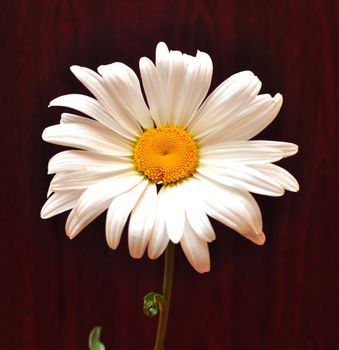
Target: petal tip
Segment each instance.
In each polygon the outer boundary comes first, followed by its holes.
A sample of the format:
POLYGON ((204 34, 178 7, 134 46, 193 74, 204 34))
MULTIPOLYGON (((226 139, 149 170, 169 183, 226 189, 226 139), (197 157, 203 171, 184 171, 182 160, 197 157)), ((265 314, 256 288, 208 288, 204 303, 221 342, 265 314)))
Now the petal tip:
POLYGON ((173 235, 169 235, 170 240, 175 244, 178 244, 180 241, 181 237, 177 236, 176 236, 172 234, 173 235))
POLYGON ((157 50, 166 50, 168 53, 168 47, 165 42, 161 41, 157 44, 156 49, 157 50))
POLYGON ((297 182, 295 182, 293 187, 291 189, 292 192, 299 192, 300 188, 299 183, 297 182))
POLYGON ((72 73, 73 73, 80 70, 82 68, 78 65, 74 65, 70 66, 70 69, 72 73))
POLYGON ((136 251, 130 250, 130 254, 132 258, 137 259, 141 259, 143 255, 142 253, 136 251))
POLYGON ((76 232, 68 230, 66 230, 66 234, 69 239, 72 240, 77 234, 76 232))
POLYGON ((58 97, 57 97, 53 99, 49 102, 48 107, 49 108, 55 106, 56 106, 56 101, 60 98, 58 97))
POLYGON ((294 154, 298 153, 299 149, 299 146, 295 144, 291 144, 293 145, 292 150, 292 154, 290 155, 296 155, 294 154))
POLYGON ((156 260, 159 256, 160 255, 155 253, 155 252, 148 250, 147 252, 148 258, 152 260, 156 260))
POLYGON ((119 244, 119 242, 114 242, 113 240, 109 239, 106 237, 106 242, 109 248, 113 250, 116 250, 119 244))
POLYGON ((40 212, 40 218, 43 219, 47 219, 48 217, 48 216, 46 212, 45 207, 43 207, 40 212))
POLYGON ((197 272, 201 274, 205 273, 210 272, 210 266, 209 264, 207 265, 197 266, 193 266, 197 272))
POLYGON ((278 93, 276 93, 273 98, 273 101, 279 105, 280 104, 281 106, 283 102, 283 98, 282 94, 278 93))
POLYGON ((257 233, 255 239, 254 243, 256 243, 258 245, 264 245, 265 241, 266 241, 266 237, 263 231, 261 231, 257 233))
POLYGON ((44 129, 41 136, 43 138, 41 139, 47 142, 48 140, 48 131, 49 127, 48 127, 44 129))
POLYGON ((105 65, 101 65, 97 67, 97 70, 100 75, 103 75, 105 71, 105 65))

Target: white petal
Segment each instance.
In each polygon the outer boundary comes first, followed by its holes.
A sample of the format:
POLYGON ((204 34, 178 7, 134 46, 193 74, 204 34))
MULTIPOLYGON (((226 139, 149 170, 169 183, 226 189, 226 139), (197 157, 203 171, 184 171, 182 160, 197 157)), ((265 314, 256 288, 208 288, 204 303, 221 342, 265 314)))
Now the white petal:
POLYGON ((134 71, 124 64, 116 61, 115 63, 107 65, 103 65, 98 68, 99 73, 103 76, 105 82, 108 88, 114 97, 116 106, 130 119, 136 119, 144 129, 153 128, 153 122, 150 117, 150 113, 143 98, 139 81, 134 71))
POLYGON ((232 163, 252 164, 253 163, 266 163, 278 161, 283 158, 283 152, 277 147, 270 147, 270 144, 261 144, 254 141, 247 141, 243 142, 239 141, 229 142, 211 147, 201 147, 200 152, 200 160, 199 162, 201 166, 207 165, 208 166, 226 166, 232 163))
POLYGON ((162 83, 167 82, 168 78, 169 70, 170 54, 169 50, 167 46, 164 42, 160 42, 157 44, 156 51, 156 67, 160 77, 162 83))
POLYGON ((50 185, 49 185, 47 193, 47 197, 48 199, 53 192, 54 194, 53 190, 52 190, 50 185))
POLYGON ((107 209, 114 197, 132 188, 142 181, 142 177, 135 175, 131 175, 127 176, 122 176, 101 181, 89 187, 81 196, 68 217, 66 224, 66 232, 69 237, 73 238, 85 227, 104 211, 107 209))
POLYGON ((185 255, 192 266, 200 273, 208 272, 210 269, 210 259, 208 247, 208 243, 195 234, 189 225, 186 225, 185 229, 180 242, 185 255))
POLYGON ((186 217, 189 224, 194 232, 203 240, 209 242, 213 241, 216 238, 214 230, 207 216, 203 210, 198 210, 192 206, 193 207, 187 207, 186 210, 186 217))
POLYGON ((289 172, 282 168, 274 164, 263 164, 257 165, 258 164, 250 166, 259 171, 267 176, 272 178, 277 182, 284 188, 290 191, 296 192, 299 191, 299 185, 297 181, 289 172))
POLYGON ((250 141, 226 141, 211 145, 204 145, 200 147, 200 157, 206 159, 225 159, 225 161, 233 161, 247 163, 255 163, 265 161, 272 162, 277 161, 284 157, 288 157, 298 152, 298 146, 292 143, 273 141, 252 140, 250 141))
POLYGON ((139 66, 143 85, 145 93, 149 107, 151 116, 155 122, 157 126, 166 126, 165 109, 166 99, 163 86, 158 73, 152 61, 145 57, 142 57, 139 62, 139 66))
POLYGON ((219 127, 219 131, 210 135, 208 135, 203 139, 199 141, 205 145, 211 145, 226 141, 250 140, 250 139, 259 133, 271 123, 277 115, 282 105, 282 97, 279 93, 272 97, 267 94, 258 96, 248 104, 248 105, 243 111, 232 118, 224 121, 219 127))
POLYGON ((177 51, 168 51, 167 46, 163 43, 159 43, 156 50, 156 67, 151 61, 146 58, 140 59, 140 70, 148 102, 150 106, 151 113, 156 122, 157 126, 162 126, 173 125, 185 128, 187 122, 196 111, 202 102, 206 95, 210 85, 212 74, 212 62, 209 56, 202 52, 198 52, 195 58, 177 51))
POLYGON ((156 52, 156 67, 149 59, 144 57, 140 59, 139 65, 143 84, 152 117, 158 127, 163 127, 175 124, 175 116, 173 117, 172 113, 178 106, 181 97, 180 92, 182 88, 182 84, 185 71, 184 70, 184 61, 181 52, 177 51, 173 51, 169 52, 165 43, 161 42, 157 45, 156 52), (180 91, 176 91, 179 87, 180 91))
MULTIPOLYGON (((195 58, 188 64, 186 70, 185 83, 184 92, 185 90, 184 104, 181 111, 181 116, 179 119, 179 125, 181 125, 185 128, 199 107, 206 96, 209 89, 212 77, 213 67, 212 61, 209 55, 203 52, 198 51, 195 58)), ((184 58, 188 56, 185 54, 184 58)))
POLYGON ((79 198, 83 191, 70 191, 68 192, 60 193, 56 193, 51 196, 46 202, 41 210, 41 218, 46 219, 54 216, 71 209, 75 204, 79 198))
POLYGON ((114 198, 109 207, 107 212, 106 223, 106 239, 108 244, 112 249, 116 249, 120 241, 121 236, 122 232, 127 220, 130 213, 134 207, 140 196, 146 188, 148 181, 144 180, 137 185, 133 188, 125 192, 114 198))
POLYGON ((133 258, 141 258, 143 255, 147 245, 154 224, 156 211, 156 204, 157 194, 156 185, 152 183, 148 183, 145 190, 139 199, 132 212, 130 219, 128 233, 128 241, 129 249, 130 253, 133 258))
POLYGON ((165 115, 167 122, 171 125, 178 126, 178 123, 181 112, 182 106, 184 102, 184 96, 183 91, 185 75, 185 66, 183 57, 181 51, 171 51, 170 54, 169 68, 168 77, 167 81, 163 82, 165 88, 166 104, 165 115))
POLYGON ((103 125, 115 132, 119 135, 125 137, 130 140, 134 140, 135 138, 132 134, 125 129, 102 107, 98 101, 91 97, 79 94, 70 94, 68 95, 61 96, 55 99, 50 102, 49 106, 59 106, 71 108, 80 111, 93 118, 99 122, 103 125))
POLYGON ((170 239, 173 243, 178 243, 183 235, 185 224, 185 210, 183 204, 183 197, 180 189, 181 185, 173 185, 171 186, 167 186, 164 190, 166 199, 166 214, 165 219, 167 232, 170 239))
POLYGON ((87 126, 92 129, 97 130, 101 130, 101 132, 109 137, 114 139, 114 143, 125 145, 132 149, 136 139, 134 136, 131 140, 129 140, 110 129, 106 127, 101 123, 96 120, 89 118, 70 113, 61 113, 60 124, 77 124, 81 127, 83 125, 87 126))
POLYGON ((166 94, 168 97, 168 106, 169 104, 168 117, 171 125, 176 125, 180 127, 186 127, 188 121, 197 110, 206 95, 210 85, 212 74, 212 62, 209 56, 202 52, 198 52, 196 57, 181 54, 180 52, 175 51, 171 51, 170 58, 171 58, 170 62, 166 94))
POLYGON ((284 194, 284 190, 278 182, 251 167, 235 163, 231 163, 227 166, 219 167, 212 167, 202 166, 197 171, 208 179, 215 181, 221 184, 236 188, 242 190, 269 196, 280 196, 284 194))
POLYGON ((260 209, 254 198, 247 192, 216 184, 198 175, 197 178, 200 181, 192 181, 196 188, 196 192, 199 192, 204 199, 206 204, 205 209, 208 215, 235 230, 252 241, 257 244, 263 244, 265 240, 265 237, 262 231, 262 219, 260 209))
POLYGON ((128 176, 132 176, 138 173, 132 168, 125 170, 119 170, 108 172, 85 171, 65 172, 57 173, 53 178, 50 184, 50 190, 54 192, 61 191, 83 190, 92 185, 98 182, 109 178, 114 179, 121 177, 128 176))
POLYGON ((191 180, 189 180, 184 182, 180 185, 180 189, 182 193, 182 198, 185 210, 186 220, 189 224, 194 232, 202 239, 208 242, 212 241, 216 238, 214 230, 204 210, 204 206, 203 199, 199 194, 191 180))
POLYGON ((216 88, 208 97, 192 119, 192 121, 188 126, 188 131, 192 133, 196 139, 201 139, 220 130, 220 122, 225 123, 225 120, 231 119, 247 106, 250 101, 252 101, 259 91, 261 86, 259 79, 250 72, 245 71, 232 76, 216 88))
POLYGON ((70 113, 62 113, 61 116, 60 120, 60 124, 83 124, 87 125, 104 130, 108 129, 104 126, 104 125, 93 119, 86 117, 85 117, 70 113))
POLYGON ((298 145, 292 143, 286 142, 277 141, 257 140, 253 140, 251 141, 246 141, 249 142, 249 143, 259 147, 266 147, 275 149, 280 151, 285 159, 286 156, 287 157, 291 156, 297 153, 298 151, 298 145))
POLYGON ((105 109, 121 126, 123 128, 130 133, 130 137, 137 137, 141 134, 141 129, 138 123, 133 119, 128 118, 125 114, 122 114, 122 112, 114 99, 114 97, 105 84, 102 77, 95 72, 89 69, 82 67, 76 66, 72 66, 71 69, 72 72, 86 87, 97 99, 99 102, 105 109))
POLYGON ((50 160, 48 166, 48 174, 51 174, 59 172, 72 172, 76 171, 93 172, 117 172, 134 168, 132 161, 129 157, 115 157, 115 156, 99 154, 94 152, 78 150, 67 150, 56 154, 50 160))
POLYGON ((44 141, 60 145, 78 148, 105 154, 111 154, 117 156, 130 156, 132 153, 132 147, 129 145, 118 140, 112 135, 108 129, 97 128, 86 124, 70 124, 60 124, 48 127, 43 132, 42 137, 44 141))
POLYGON ((165 221, 166 213, 166 208, 167 204, 165 192, 165 187, 163 186, 160 190, 157 197, 156 210, 156 216, 155 221, 150 238, 148 246, 148 255, 150 259, 155 259, 159 257, 164 251, 168 245, 169 239, 166 228, 166 219, 165 221))

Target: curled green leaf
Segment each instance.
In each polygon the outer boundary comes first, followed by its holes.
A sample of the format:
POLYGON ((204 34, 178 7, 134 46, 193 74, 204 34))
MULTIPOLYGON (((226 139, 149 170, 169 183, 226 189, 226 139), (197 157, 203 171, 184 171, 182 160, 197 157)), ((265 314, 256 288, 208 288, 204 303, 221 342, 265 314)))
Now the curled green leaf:
POLYGON ((89 347, 90 350, 105 350, 105 346, 104 345, 100 340, 100 336, 102 327, 94 327, 91 331, 89 337, 88 343, 89 347))
POLYGON ((158 312, 158 305, 156 299, 156 293, 152 292, 149 292, 144 298, 143 310, 146 315, 146 316, 151 317, 155 316, 158 312))
POLYGON ((158 312, 160 307, 161 310, 166 302, 166 301, 163 295, 152 292, 149 292, 144 298, 143 310, 147 317, 154 317, 158 312))

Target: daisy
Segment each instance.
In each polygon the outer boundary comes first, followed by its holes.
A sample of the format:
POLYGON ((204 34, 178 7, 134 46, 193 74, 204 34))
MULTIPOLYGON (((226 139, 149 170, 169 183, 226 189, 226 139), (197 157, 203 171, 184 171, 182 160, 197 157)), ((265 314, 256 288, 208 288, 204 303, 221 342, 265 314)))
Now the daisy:
POLYGON ((128 219, 128 245, 132 258, 141 258, 146 250, 150 259, 155 259, 163 253, 169 242, 179 243, 192 266, 200 273, 210 270, 208 243, 215 239, 215 233, 208 217, 210 217, 228 226, 260 246, 265 240, 260 209, 250 192, 270 196, 282 196, 285 190, 298 191, 298 183, 290 173, 273 163, 296 153, 298 149, 295 144, 283 142, 250 140, 274 120, 282 104, 282 95, 258 94, 262 83, 251 71, 244 71, 233 75, 222 83, 206 98, 212 75, 212 61, 208 54, 198 51, 195 57, 176 51, 169 51, 165 43, 157 44, 155 64, 145 56, 139 60, 145 102, 137 74, 127 66, 118 62, 100 66, 97 73, 87 68, 72 66, 71 71, 95 98, 79 94, 70 94, 53 99, 49 106, 60 106, 79 111, 89 117, 63 112, 59 124, 46 128, 42 135, 43 141, 73 148, 56 154, 49 162, 48 173, 55 174, 50 184, 47 201, 41 211, 41 218, 48 218, 71 209, 66 224, 66 234, 72 239, 92 221, 106 210, 106 237, 109 247, 116 249, 128 219))

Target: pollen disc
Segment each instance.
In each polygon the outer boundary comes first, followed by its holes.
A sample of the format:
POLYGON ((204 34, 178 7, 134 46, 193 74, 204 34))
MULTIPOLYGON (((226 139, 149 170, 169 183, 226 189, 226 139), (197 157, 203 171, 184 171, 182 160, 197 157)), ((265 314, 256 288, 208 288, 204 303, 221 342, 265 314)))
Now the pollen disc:
POLYGON ((162 183, 165 185, 177 182, 193 175, 198 165, 199 156, 199 152, 197 144, 185 130, 175 127, 164 127, 166 128, 147 129, 141 136, 135 144, 133 158, 136 169, 154 183, 162 183))

